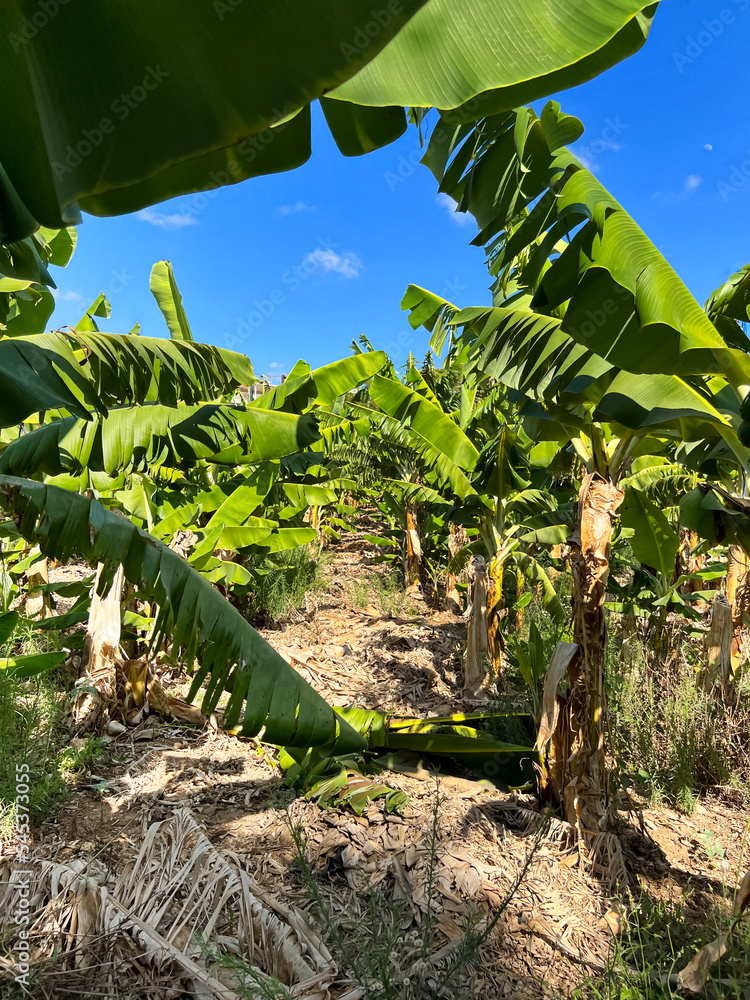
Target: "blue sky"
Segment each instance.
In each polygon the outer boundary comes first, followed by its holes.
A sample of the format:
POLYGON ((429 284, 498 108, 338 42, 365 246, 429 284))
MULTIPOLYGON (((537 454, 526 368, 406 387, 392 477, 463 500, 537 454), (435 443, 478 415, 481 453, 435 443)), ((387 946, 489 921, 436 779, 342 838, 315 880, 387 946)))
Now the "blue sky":
MULTIPOLYGON (((110 219, 85 218, 74 259, 65 271, 55 271, 60 290, 53 325, 73 324, 102 289, 108 293, 114 312, 103 328, 123 333, 140 321, 143 335, 165 335, 166 329, 147 285, 151 264, 162 258, 171 259, 196 339, 248 353, 258 373, 286 372, 300 356, 316 366, 346 355, 351 341, 363 333, 401 365, 410 351, 421 358, 427 349, 427 335, 411 330, 399 304, 408 283, 423 285, 463 307, 490 302, 483 252, 468 245, 476 232, 470 219, 457 215, 437 197, 433 176, 420 164, 417 134, 411 129, 399 142, 361 159, 342 158, 316 113, 313 157, 302 169, 221 189, 199 202, 189 195, 135 215, 110 219)), ((576 151, 647 232, 700 301, 750 258, 750 125, 746 100, 750 89, 750 0, 663 0, 648 42, 641 52, 590 83, 557 96, 564 110, 582 118, 587 130, 576 151)))

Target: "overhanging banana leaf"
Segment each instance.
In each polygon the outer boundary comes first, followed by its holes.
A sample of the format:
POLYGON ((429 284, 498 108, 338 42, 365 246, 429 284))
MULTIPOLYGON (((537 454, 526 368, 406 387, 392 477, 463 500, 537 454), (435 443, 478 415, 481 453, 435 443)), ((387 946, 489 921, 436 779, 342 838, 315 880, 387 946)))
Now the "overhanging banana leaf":
POLYGON ((371 0, 290 0, 201 3, 187 7, 178 0, 164 0, 147 11, 132 0, 59 4, 53 17, 29 0, 11 0, 4 6, 0 53, 4 81, 0 131, 15 138, 3 148, 0 182, 0 241, 20 238, 33 232, 35 220, 51 226, 79 222, 79 207, 96 215, 128 212, 188 191, 206 191, 256 174, 294 168, 310 156, 309 102, 356 73, 395 36, 425 0, 392 6, 374 19, 371 0), (66 62, 83 37, 86 41, 88 57, 71 73, 66 62), (305 111, 277 129, 269 129, 304 107, 305 111))
POLYGON ((53 477, 63 473, 104 472, 111 476, 124 471, 144 471, 167 467, 193 467, 198 460, 205 459, 217 464, 238 465, 278 458, 301 450, 319 439, 315 417, 309 414, 300 416, 268 410, 247 409, 231 405, 209 405, 166 407, 159 404, 147 404, 142 407, 111 408, 106 416, 88 420, 70 417, 46 424, 14 440, 0 456, 0 473, 26 477, 42 473, 53 477))
POLYGON ((462 114, 476 118, 498 107, 510 107, 585 81, 637 50, 645 41, 655 5, 638 0, 465 0, 459 7, 447 0, 412 0, 373 7, 370 0, 276 0, 272 5, 258 0, 216 0, 187 8, 177 0, 164 0, 145 14, 134 0, 56 5, 54 16, 30 0, 7 0, 0 46, 0 61, 6 82, 0 116, 0 131, 15 138, 4 148, 0 174, 0 243, 28 236, 39 222, 52 226, 79 222, 79 208, 100 215, 128 212, 184 193, 207 191, 254 176, 294 168, 310 156, 310 101, 334 90, 337 101, 325 102, 332 131, 345 154, 364 152, 396 138, 402 129, 404 105, 455 107, 469 101, 462 114), (66 61, 82 37, 87 41, 87 59, 71 74, 66 61), (382 66, 336 91, 374 57, 383 58, 382 66), (416 13, 420 20, 397 48, 399 33, 416 13), (354 105, 389 105, 381 113, 354 105))
POLYGON ((76 554, 92 563, 101 562, 111 570, 122 564, 127 578, 159 605, 154 642, 168 634, 187 662, 199 664, 188 698, 194 698, 207 678, 209 683, 201 706, 207 714, 214 710, 224 689, 232 691, 226 711, 226 728, 236 727, 244 708, 241 732, 251 737, 264 729, 264 740, 303 748, 333 743, 341 753, 357 751, 366 744, 246 621, 205 579, 177 554, 116 513, 110 512, 93 500, 65 491, 26 480, 0 476, 0 505, 14 517, 23 536, 40 547, 45 556, 65 560, 76 554))
POLYGON ((463 0, 459 5, 450 0, 431 0, 408 24, 386 50, 350 80, 328 95, 364 105, 460 108, 455 120, 472 120, 523 104, 586 81, 634 52, 645 42, 656 5, 632 0, 463 0))
MULTIPOLYGON (((608 357, 600 356, 593 341, 588 347, 578 343, 560 318, 522 309, 496 307, 464 309, 453 314, 450 323, 453 329, 463 331, 461 342, 468 354, 467 373, 493 377, 526 395, 544 402, 593 404, 596 417, 615 421, 636 430, 676 423, 687 418, 697 418, 718 425, 728 425, 728 419, 712 398, 705 379, 658 373, 634 375, 628 371, 619 371, 608 357)), ((418 310, 424 298, 418 294, 421 290, 411 285, 409 300, 413 309, 418 310)))

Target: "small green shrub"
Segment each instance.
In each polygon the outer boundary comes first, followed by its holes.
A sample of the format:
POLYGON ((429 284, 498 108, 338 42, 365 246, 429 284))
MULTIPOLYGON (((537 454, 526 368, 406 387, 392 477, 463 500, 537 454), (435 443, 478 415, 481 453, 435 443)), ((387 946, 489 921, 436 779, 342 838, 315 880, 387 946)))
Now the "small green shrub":
POLYGON ((736 781, 724 707, 696 688, 695 675, 689 664, 674 678, 652 677, 642 657, 637 657, 632 668, 611 682, 611 706, 616 757, 626 780, 635 780, 652 801, 666 802, 690 813, 693 809, 701 787, 731 783, 736 781))
POLYGON ((346 601, 352 608, 364 608, 371 604, 378 608, 384 616, 397 617, 404 614, 411 615, 418 613, 418 609, 409 599, 404 589, 402 579, 396 571, 385 573, 371 572, 360 577, 351 579, 346 583, 346 601))
POLYGON ((269 619, 274 622, 304 605, 306 595, 314 586, 318 573, 318 562, 312 558, 308 546, 299 546, 286 552, 271 554, 256 562, 250 567, 254 580, 248 608, 248 616, 252 619, 269 619))
POLYGON ((381 611, 385 615, 398 616, 411 609, 411 605, 407 603, 407 597, 401 580, 398 574, 394 572, 386 574, 372 574, 371 579, 372 586, 381 611))
POLYGON ((368 577, 362 577, 349 580, 346 585, 346 599, 348 604, 355 609, 359 609, 367 607, 370 602, 370 585, 368 577))

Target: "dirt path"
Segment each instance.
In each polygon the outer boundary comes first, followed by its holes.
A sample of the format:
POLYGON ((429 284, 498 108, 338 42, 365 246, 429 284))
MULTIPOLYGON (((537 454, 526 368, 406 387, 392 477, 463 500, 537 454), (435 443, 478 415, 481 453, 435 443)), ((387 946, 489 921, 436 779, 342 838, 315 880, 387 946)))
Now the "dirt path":
MULTIPOLYGON (((38 830, 36 855, 67 865, 96 862, 107 885, 133 861, 150 826, 188 810, 217 850, 253 879, 272 902, 317 919, 296 863, 290 825, 299 825, 323 896, 350 923, 354 939, 367 925, 367 902, 376 886, 390 899, 402 899, 401 928, 404 940, 423 923, 429 904, 430 846, 435 808, 438 816, 433 906, 436 914, 431 955, 455 949, 477 914, 492 914, 505 902, 535 843, 539 820, 533 797, 515 795, 456 776, 436 780, 417 765, 413 774, 385 773, 383 781, 410 794, 402 816, 387 816, 380 805, 371 805, 361 818, 304 801, 285 787, 279 769, 257 744, 150 716, 142 725, 112 740, 56 818, 38 830)), ((410 714, 442 714, 466 709, 459 695, 460 655, 466 627, 459 618, 389 595, 363 607, 365 574, 375 571, 367 545, 351 535, 335 553, 324 589, 313 597, 306 612, 265 635, 323 695, 337 705, 358 704, 410 714)), ((619 922, 601 885, 579 868, 574 844, 563 826, 555 826, 537 847, 527 874, 509 902, 465 995, 488 998, 566 995, 587 976, 601 972, 612 951, 619 922)), ((746 816, 742 804, 728 797, 702 798, 691 818, 666 810, 648 810, 640 818, 623 812, 623 846, 635 895, 645 890, 653 900, 682 901, 697 915, 719 901, 736 882, 746 816)), ((351 993, 352 983, 341 968, 338 975, 308 995, 337 998, 351 993)), ((127 996, 188 996, 183 992, 137 992, 127 996)), ((137 963, 128 975, 149 976, 137 963)))

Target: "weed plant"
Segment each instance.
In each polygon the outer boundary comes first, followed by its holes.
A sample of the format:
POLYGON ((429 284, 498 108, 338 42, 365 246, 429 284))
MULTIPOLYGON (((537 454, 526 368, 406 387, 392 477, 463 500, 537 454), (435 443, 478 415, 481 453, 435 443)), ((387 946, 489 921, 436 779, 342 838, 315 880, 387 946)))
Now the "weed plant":
MULTIPOLYGON (((89 738, 77 750, 70 747, 70 733, 65 721, 66 699, 64 692, 65 679, 59 671, 30 680, 16 681, 0 668, 0 821, 0 840, 13 837, 16 817, 16 764, 27 763, 29 767, 29 810, 33 823, 38 823, 51 815, 68 794, 71 776, 89 764, 100 755, 103 744, 96 738, 89 738)), ((22 638, 24 653, 46 651, 49 647, 49 637, 33 635, 22 638)))
POLYGON ((647 643, 635 632, 624 639, 618 637, 610 650, 608 680, 614 751, 624 784, 635 783, 652 802, 669 804, 691 814, 700 790, 714 786, 746 787, 749 777, 746 739, 750 712, 750 699, 742 695, 736 708, 728 709, 719 700, 697 688, 696 679, 701 655, 685 635, 679 656, 672 659, 670 669, 659 672, 647 643))
MULTIPOLYGON (((750 782, 750 677, 739 681, 736 705, 728 709, 719 699, 698 689, 696 681, 704 653, 700 638, 691 635, 685 621, 669 619, 660 631, 611 613, 608 620, 607 680, 610 720, 611 745, 623 786, 635 785, 652 803, 671 805, 691 814, 701 790, 717 786, 729 786, 748 791, 750 782)), ((523 609, 523 626, 518 634, 508 633, 508 648, 511 670, 501 681, 501 699, 538 713, 547 665, 557 642, 571 640, 569 625, 557 623, 536 600, 523 609), (532 672, 532 688, 522 679, 520 665, 523 654, 528 662, 533 644, 540 645, 536 657, 543 667, 532 672)), ((570 575, 556 577, 555 584, 564 607, 570 600, 570 575)))
POLYGON ((348 581, 346 587, 346 599, 348 604, 355 609, 361 609, 371 605, 376 608, 385 616, 398 617, 404 615, 412 616, 418 613, 418 608, 409 600, 398 572, 392 571, 388 573, 372 572, 348 581))
POLYGON ((645 896, 630 913, 626 929, 620 937, 613 940, 613 951, 606 970, 599 978, 586 980, 574 993, 575 1000, 674 1000, 685 997, 685 991, 679 988, 676 976, 703 946, 731 929, 728 952, 711 968, 711 976, 704 992, 705 996, 725 1000, 748 1000, 750 993, 750 920, 731 921, 728 914, 732 898, 731 890, 726 891, 727 900, 697 921, 688 911, 685 898, 679 903, 653 902, 645 896))
POLYGON ((288 615, 294 610, 304 606, 307 593, 312 590, 319 579, 319 561, 313 558, 307 546, 299 546, 288 551, 269 555, 253 564, 251 571, 254 577, 253 589, 247 608, 248 617, 252 620, 263 620, 275 622, 288 615))

